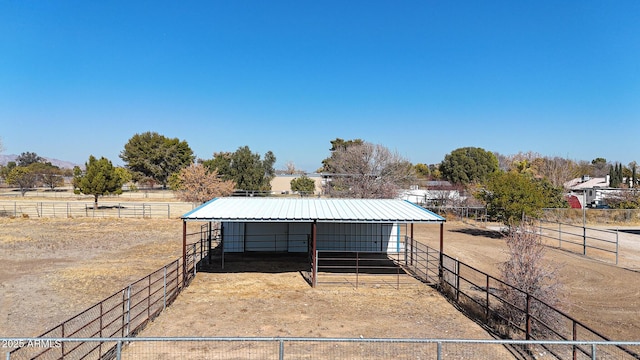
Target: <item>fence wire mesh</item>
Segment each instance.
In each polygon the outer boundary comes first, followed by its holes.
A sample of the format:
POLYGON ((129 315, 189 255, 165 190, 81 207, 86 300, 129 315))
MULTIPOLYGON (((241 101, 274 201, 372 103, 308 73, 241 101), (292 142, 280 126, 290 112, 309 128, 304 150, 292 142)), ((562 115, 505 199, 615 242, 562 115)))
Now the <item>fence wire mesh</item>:
POLYGON ((411 339, 313 338, 106 338, 50 338, 46 339, 38 338, 16 339, 0 339, 3 346, 15 346, 37 350, 39 354, 34 356, 26 352, 6 353, 6 359, 137 359, 250 359, 435 359, 548 359, 634 359, 620 348, 640 348, 640 342, 604 342, 490 340, 448 339, 411 339))

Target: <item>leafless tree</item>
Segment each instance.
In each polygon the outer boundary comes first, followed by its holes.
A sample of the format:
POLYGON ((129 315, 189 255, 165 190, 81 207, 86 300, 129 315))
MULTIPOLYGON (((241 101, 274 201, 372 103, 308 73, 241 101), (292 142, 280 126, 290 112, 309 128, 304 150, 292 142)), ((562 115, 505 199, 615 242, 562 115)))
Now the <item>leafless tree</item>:
POLYGON ((533 166, 536 174, 549 180, 554 186, 558 187, 563 186, 563 184, 572 179, 580 176, 577 164, 573 161, 565 158, 557 157, 546 157, 542 158, 534 159, 533 166))
POLYGON ((288 175, 292 175, 304 173, 301 170, 297 169, 293 161, 289 161, 285 164, 285 168, 284 173, 288 175))
POLYGON ((506 237, 506 242, 508 250, 508 260, 501 265, 500 269, 505 282, 511 286, 503 285, 501 290, 504 303, 502 310, 503 315, 515 326, 526 328, 526 313, 528 308, 531 321, 531 332, 544 336, 547 328, 543 324, 555 328, 559 321, 558 313, 550 307, 557 308, 563 304, 559 294, 561 286, 557 278, 560 267, 544 261, 545 247, 541 242, 539 235, 535 233, 535 228, 528 224, 523 223, 519 225, 511 227, 506 237))
POLYGON ((350 146, 342 149, 337 149, 332 156, 332 162, 335 172, 327 190, 328 194, 335 197, 366 198, 395 198, 402 187, 411 183, 414 179, 413 165, 396 152, 391 151, 384 146, 363 142, 365 143, 350 146))
POLYGON ((177 196, 181 201, 190 202, 203 203, 216 197, 230 195, 234 190, 236 184, 232 181, 227 181, 221 180, 216 171, 208 172, 202 164, 193 164, 181 170, 178 175, 177 184, 173 186, 177 192, 177 196))

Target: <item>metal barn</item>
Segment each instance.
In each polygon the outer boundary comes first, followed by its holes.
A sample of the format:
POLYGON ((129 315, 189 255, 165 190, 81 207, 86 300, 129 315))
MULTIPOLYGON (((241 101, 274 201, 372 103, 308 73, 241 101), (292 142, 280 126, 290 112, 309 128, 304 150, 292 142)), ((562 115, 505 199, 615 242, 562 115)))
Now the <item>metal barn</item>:
MULTIPOLYGON (((413 237, 413 223, 439 223, 441 227, 440 234, 442 244, 442 226, 445 221, 443 217, 405 200, 391 199, 343 199, 321 198, 286 198, 228 197, 214 199, 182 216, 184 230, 188 221, 216 223, 219 230, 220 251, 224 260, 224 253, 304 253, 309 254, 310 262, 311 283, 314 287, 317 270, 317 255, 319 251, 383 254, 399 253, 404 251, 406 239, 413 237)), ((183 254, 186 254, 186 235, 183 239, 183 254)))

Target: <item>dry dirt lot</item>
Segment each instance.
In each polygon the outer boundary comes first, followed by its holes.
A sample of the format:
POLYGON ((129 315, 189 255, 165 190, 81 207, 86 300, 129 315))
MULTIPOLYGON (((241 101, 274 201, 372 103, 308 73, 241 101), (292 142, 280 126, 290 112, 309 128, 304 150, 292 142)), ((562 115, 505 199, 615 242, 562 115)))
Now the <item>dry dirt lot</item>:
MULTIPOLYGON (((423 284, 403 285, 400 289, 331 287, 310 288, 297 272, 199 273, 193 282, 166 311, 143 331, 142 336, 243 336, 370 337, 490 338, 482 328, 462 315, 436 292, 423 284)), ((181 256, 182 224, 180 220, 70 219, 0 219, 0 292, 0 336, 35 336, 181 256)), ((611 338, 618 340, 640 340, 639 295, 640 274, 562 251, 548 250, 548 260, 564 264, 561 280, 565 285, 565 293, 570 301, 566 311, 611 338)), ((445 228, 445 252, 487 272, 497 275, 497 265, 503 258, 503 241, 489 231, 459 223, 446 223, 445 228)), ((436 247, 438 227, 416 226, 415 237, 436 247)))

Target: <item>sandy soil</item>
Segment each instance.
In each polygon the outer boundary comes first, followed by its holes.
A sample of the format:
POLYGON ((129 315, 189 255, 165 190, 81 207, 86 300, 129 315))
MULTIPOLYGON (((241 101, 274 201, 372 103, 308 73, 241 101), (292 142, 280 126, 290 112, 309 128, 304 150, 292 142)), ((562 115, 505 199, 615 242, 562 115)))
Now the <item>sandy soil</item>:
MULTIPOLYGON (((563 285, 561 294, 565 303, 563 310, 588 326, 613 340, 640 341, 640 317, 638 313, 640 306, 640 272, 634 270, 640 267, 640 235, 634 232, 620 232, 620 266, 616 266, 611 259, 607 262, 591 259, 575 253, 555 248, 547 248, 545 259, 553 266, 559 266, 559 282, 563 285)), ((506 260, 506 248, 504 242, 496 232, 479 226, 467 226, 463 224, 446 224, 445 229, 445 253, 494 276, 499 277, 498 264, 506 260)), ((432 236, 425 236, 423 231, 417 230, 415 238, 437 248, 438 244, 432 236)))
MULTIPOLYGON (((310 288, 298 272, 267 272, 199 273, 194 281, 165 312, 145 329, 140 336, 261 336, 490 338, 483 329, 463 316, 434 290, 417 282, 405 284, 399 289, 332 287, 310 288)), ((178 220, 0 219, 0 292, 0 336, 36 336, 180 256, 182 223, 178 220)), ((564 265, 561 278, 568 299, 567 312, 614 340, 640 340, 640 319, 636 314, 640 304, 639 273, 558 250, 548 250, 548 260, 564 265)), ((497 275, 497 264, 504 259, 502 240, 490 231, 458 223, 446 223, 445 228, 445 252, 487 272, 497 275)), ((438 228, 416 226, 415 237, 437 248, 438 228)), ((628 234, 630 242, 640 241, 640 236, 628 234)))
POLYGON ((176 259, 181 254, 182 224, 179 220, 93 219, 16 219, 0 218, 0 304, 0 336, 36 336, 66 320, 126 286, 176 259))

